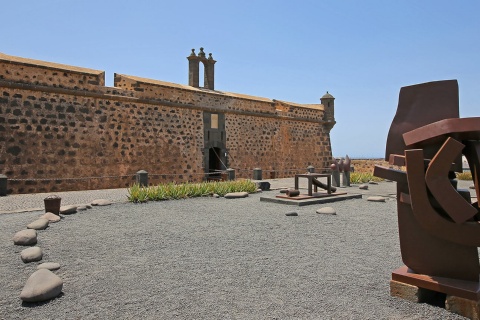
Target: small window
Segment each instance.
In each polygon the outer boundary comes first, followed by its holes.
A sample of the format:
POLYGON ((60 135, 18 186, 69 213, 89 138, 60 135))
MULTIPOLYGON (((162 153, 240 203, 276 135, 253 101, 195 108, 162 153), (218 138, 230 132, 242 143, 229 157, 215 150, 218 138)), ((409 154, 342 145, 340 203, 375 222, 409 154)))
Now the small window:
POLYGON ((218 129, 218 114, 211 114, 211 129, 218 129))

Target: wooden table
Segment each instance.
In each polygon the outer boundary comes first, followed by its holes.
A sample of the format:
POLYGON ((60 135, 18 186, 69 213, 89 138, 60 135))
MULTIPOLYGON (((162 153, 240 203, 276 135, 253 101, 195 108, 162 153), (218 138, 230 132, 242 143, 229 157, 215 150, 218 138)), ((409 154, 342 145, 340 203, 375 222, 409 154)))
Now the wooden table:
MULTIPOLYGON (((312 191, 313 179, 315 178, 319 178, 326 177, 327 179, 327 193, 331 195, 331 173, 306 173, 304 174, 295 174, 295 190, 299 190, 299 179, 300 177, 309 179, 308 180, 308 195, 312 197, 312 191)), ((315 184, 314 189, 314 191, 317 192, 318 188, 315 184)))

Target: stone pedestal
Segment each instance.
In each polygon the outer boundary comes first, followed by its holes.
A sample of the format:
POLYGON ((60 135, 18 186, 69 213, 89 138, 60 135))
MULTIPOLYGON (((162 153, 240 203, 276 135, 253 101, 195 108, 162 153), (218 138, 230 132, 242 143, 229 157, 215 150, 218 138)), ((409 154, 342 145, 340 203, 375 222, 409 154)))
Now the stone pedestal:
POLYGON ((390 282, 390 295, 396 297, 417 303, 426 303, 445 308, 449 311, 471 319, 480 320, 480 288, 478 282, 460 280, 438 277, 432 277, 415 273, 405 266, 392 272, 392 279, 390 282))
POLYGON ((454 296, 447 295, 445 303, 445 308, 449 311, 463 316, 473 320, 480 320, 480 310, 479 301, 474 301, 454 296))

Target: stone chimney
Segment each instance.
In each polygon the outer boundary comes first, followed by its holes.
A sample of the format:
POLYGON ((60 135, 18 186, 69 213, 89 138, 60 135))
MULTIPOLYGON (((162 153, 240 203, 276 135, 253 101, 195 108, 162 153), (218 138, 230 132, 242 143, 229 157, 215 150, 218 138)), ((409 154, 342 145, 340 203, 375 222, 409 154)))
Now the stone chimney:
POLYGON ((199 62, 202 62, 204 66, 204 88, 214 90, 214 65, 216 62, 213 58, 210 52, 207 59, 204 52, 204 48, 200 48, 200 51, 198 55, 195 54, 195 49, 192 49, 191 55, 186 58, 189 60, 189 85, 195 87, 200 87, 199 82, 199 62))

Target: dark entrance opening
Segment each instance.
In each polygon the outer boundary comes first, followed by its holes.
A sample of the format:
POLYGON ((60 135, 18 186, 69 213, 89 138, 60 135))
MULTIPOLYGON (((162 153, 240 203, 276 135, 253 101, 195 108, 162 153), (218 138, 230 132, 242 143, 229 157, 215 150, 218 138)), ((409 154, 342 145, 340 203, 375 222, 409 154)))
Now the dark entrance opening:
POLYGON ((222 166, 220 156, 221 152, 220 148, 213 147, 209 149, 209 162, 208 166, 209 172, 208 179, 211 180, 221 180, 221 176, 222 166))

